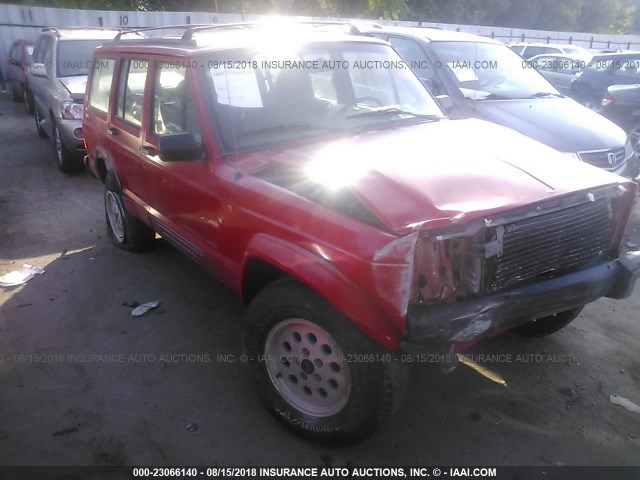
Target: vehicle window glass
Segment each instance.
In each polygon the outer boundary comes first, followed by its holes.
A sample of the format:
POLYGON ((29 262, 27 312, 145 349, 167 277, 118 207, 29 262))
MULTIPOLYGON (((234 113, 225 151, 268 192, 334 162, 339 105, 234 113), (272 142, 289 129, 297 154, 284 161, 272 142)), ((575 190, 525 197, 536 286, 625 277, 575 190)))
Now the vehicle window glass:
POLYGON ((44 63, 46 67, 48 72, 51 73, 52 63, 52 54, 53 56, 52 47, 52 42, 50 38, 47 38, 46 42, 45 47, 43 62, 44 63))
POLYGON ((268 50, 252 52, 238 50, 206 56, 200 62, 211 67, 203 72, 213 108, 211 112, 220 132, 224 149, 233 151, 260 148, 270 145, 307 138, 312 139, 330 136, 354 134, 372 128, 382 128, 423 121, 425 116, 430 119, 442 117, 442 112, 416 76, 393 49, 385 45, 323 42, 280 51, 268 50))
POLYGON ((614 76, 623 77, 629 79, 636 79, 640 78, 640 59, 619 59, 614 62, 613 74, 614 76))
POLYGON ((44 59, 44 53, 46 42, 48 37, 41 37, 37 44, 37 45, 34 52, 34 63, 43 63, 44 59))
POLYGON ((96 58, 93 64, 93 72, 89 98, 89 104, 93 107, 104 112, 108 111, 109 100, 115 63, 115 59, 96 58))
POLYGON ((12 47, 12 48, 9 55, 10 60, 18 61, 17 60, 17 51, 19 46, 17 44, 12 47))
POLYGON ((515 52, 516 53, 520 55, 521 55, 524 49, 524 46, 510 46, 509 48, 515 52))
POLYGON ((182 132, 191 132, 198 143, 201 143, 201 133, 197 119, 197 115, 192 93, 187 88, 187 68, 179 65, 173 65, 169 62, 156 62, 155 67, 155 76, 154 80, 152 105, 153 119, 153 132, 158 135, 182 132))
POLYGON ((437 59, 450 70, 457 82, 457 87, 465 97, 478 100, 529 98, 545 93, 558 94, 557 90, 538 72, 532 68, 524 68, 522 60, 516 53, 505 45, 490 43, 466 42, 432 42, 430 46, 431 50, 437 59))
POLYGON ((148 68, 148 62, 145 60, 133 59, 128 59, 123 61, 120 73, 116 106, 116 116, 121 118, 137 126, 141 126, 144 90, 148 68))
POLYGON ((392 45, 409 66, 421 79, 432 79, 435 77, 433 69, 424 52, 414 40, 392 36, 388 39, 392 45))
POLYGON ((80 75, 87 75, 91 66, 91 61, 95 48, 103 44, 106 41, 102 39, 96 40, 97 39, 84 40, 66 40, 58 42, 57 51, 57 73, 58 77, 66 77, 80 75))
POLYGON ((26 47, 26 61, 29 65, 31 62, 31 61, 34 51, 34 47, 33 45, 29 45, 27 46, 26 47))
POLYGON ((527 46, 524 54, 525 58, 530 58, 537 55, 549 53, 558 53, 558 49, 549 47, 537 46, 527 46))
POLYGON ((535 58, 531 60, 535 63, 536 68, 540 71, 551 72, 556 71, 556 65, 558 61, 558 57, 542 57, 540 58, 535 58))

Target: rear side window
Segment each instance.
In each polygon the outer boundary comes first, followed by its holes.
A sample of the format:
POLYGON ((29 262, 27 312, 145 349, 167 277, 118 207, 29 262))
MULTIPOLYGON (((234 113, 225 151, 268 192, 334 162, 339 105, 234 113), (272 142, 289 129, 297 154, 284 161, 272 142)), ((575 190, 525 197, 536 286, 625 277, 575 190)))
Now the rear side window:
POLYGON ((142 110, 145 86, 148 68, 148 63, 146 60, 132 59, 127 59, 123 61, 119 79, 118 92, 116 104, 116 116, 121 118, 136 126, 140 126, 142 119, 142 110))
POLYGON ((96 58, 93 67, 93 72, 89 98, 89 105, 101 111, 108 112, 109 99, 115 63, 115 59, 96 58))

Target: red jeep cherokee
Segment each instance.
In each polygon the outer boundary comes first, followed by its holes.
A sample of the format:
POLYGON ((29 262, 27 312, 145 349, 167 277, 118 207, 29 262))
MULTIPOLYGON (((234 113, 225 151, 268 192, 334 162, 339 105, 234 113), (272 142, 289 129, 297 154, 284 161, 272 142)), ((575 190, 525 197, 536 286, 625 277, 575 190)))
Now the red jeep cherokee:
POLYGON ((339 33, 274 30, 245 26, 221 28, 188 27, 182 37, 115 40, 97 48, 87 89, 83 127, 91 172, 105 183, 106 220, 110 237, 120 248, 140 252, 152 246, 156 232, 234 289, 248 304, 243 342, 253 383, 263 404, 289 427, 319 440, 353 440, 373 432, 399 403, 406 382, 405 355, 416 352, 441 352, 447 367, 455 366, 455 354, 479 339, 510 329, 531 335, 551 334, 574 319, 584 305, 601 297, 622 298, 630 295, 640 268, 640 252, 619 257, 620 244, 636 194, 636 184, 570 158, 511 130, 478 120, 447 120, 433 98, 385 41, 339 33))

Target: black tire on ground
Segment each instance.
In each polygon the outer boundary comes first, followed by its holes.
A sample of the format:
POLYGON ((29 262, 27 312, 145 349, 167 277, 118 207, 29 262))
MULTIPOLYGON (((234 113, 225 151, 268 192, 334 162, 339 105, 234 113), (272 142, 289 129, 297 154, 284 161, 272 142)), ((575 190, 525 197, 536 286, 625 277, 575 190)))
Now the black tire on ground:
POLYGON ((334 444, 351 443, 359 440, 375 432, 402 402, 408 382, 408 369, 395 356, 375 343, 358 330, 323 298, 290 278, 283 278, 265 287, 252 301, 247 310, 243 346, 252 383, 260 400, 270 413, 295 432, 315 441, 334 444))
POLYGON ((55 156, 60 170, 65 173, 71 173, 79 171, 82 164, 78 156, 68 151, 64 144, 58 127, 52 118, 53 126, 53 143, 55 156))
POLYGON ((41 122, 42 120, 38 111, 35 107, 34 117, 36 125, 37 132, 39 137, 42 138, 46 138, 47 134, 45 130, 41 127, 41 122))
POLYGON ((576 319, 583 310, 584 306, 580 306, 575 308, 537 319, 526 323, 512 329, 511 332, 521 336, 532 337, 541 337, 550 335, 560 330, 576 319))
POLYGON ((11 86, 12 96, 12 100, 15 102, 20 102, 22 99, 20 90, 16 90, 15 84, 12 84, 11 86))
POLYGON ((32 99, 30 91, 23 85, 21 91, 22 95, 22 99, 25 110, 27 114, 33 114, 34 112, 33 99, 32 99))
POLYGON ((118 184, 111 173, 106 176, 105 183, 105 216, 108 236, 116 246, 125 250, 132 252, 143 252, 152 249, 154 245, 155 232, 140 220, 126 212, 120 188, 118 184))

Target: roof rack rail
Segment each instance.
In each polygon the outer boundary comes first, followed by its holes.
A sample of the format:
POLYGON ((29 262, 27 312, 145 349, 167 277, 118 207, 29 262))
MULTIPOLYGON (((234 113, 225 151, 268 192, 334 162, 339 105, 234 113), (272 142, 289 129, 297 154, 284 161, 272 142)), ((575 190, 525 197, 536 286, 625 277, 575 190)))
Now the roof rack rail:
POLYGON ((126 27, 111 27, 89 26, 75 26, 55 27, 47 26, 42 28, 41 32, 49 32, 47 31, 55 32, 59 35, 61 30, 99 30, 114 31, 118 31, 123 32, 121 31, 127 30, 126 27))
POLYGON ((241 23, 213 24, 185 24, 167 25, 151 27, 146 27, 131 29, 131 28, 124 30, 113 39, 116 40, 121 40, 121 35, 134 33, 145 32, 156 30, 175 29, 183 29, 182 40, 191 40, 193 33, 200 30, 213 29, 236 28, 254 26, 257 24, 249 22, 243 22, 241 23))

